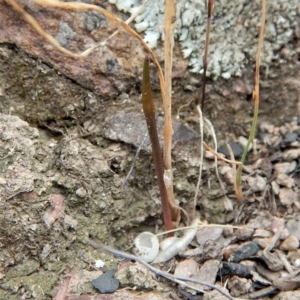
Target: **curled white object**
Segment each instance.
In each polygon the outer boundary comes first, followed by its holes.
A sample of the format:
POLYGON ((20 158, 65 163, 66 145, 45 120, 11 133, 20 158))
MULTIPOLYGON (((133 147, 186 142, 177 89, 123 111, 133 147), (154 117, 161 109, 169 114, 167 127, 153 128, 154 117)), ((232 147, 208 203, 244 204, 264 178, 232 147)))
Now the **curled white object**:
POLYGON ((157 236, 156 236, 150 232, 143 232, 137 236, 134 241, 135 246, 137 251, 136 255, 142 259, 144 261, 148 263, 153 261, 157 255, 159 251, 159 242, 157 236))
POLYGON ((195 236, 198 229, 197 226, 199 224, 200 220, 196 218, 192 223, 190 229, 187 229, 183 236, 179 238, 169 245, 169 246, 162 250, 154 260, 153 263, 158 263, 165 262, 171 259, 175 256, 180 252, 186 250, 187 247, 191 242, 195 236))

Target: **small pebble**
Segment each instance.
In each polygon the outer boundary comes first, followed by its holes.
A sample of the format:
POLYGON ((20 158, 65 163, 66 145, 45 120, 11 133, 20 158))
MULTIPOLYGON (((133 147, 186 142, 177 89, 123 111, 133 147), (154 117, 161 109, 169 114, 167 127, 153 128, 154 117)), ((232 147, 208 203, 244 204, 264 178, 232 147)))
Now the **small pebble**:
POLYGON ((272 232, 268 230, 262 229, 256 229, 253 235, 253 237, 268 238, 272 236, 273 236, 272 232))
POLYGON ((292 160, 297 159, 300 155, 300 148, 298 149, 289 149, 283 152, 283 159, 288 160, 292 160))
POLYGON ((284 186, 288 188, 294 187, 295 183, 294 179, 289 176, 288 175, 283 173, 278 173, 276 177, 276 181, 279 185, 284 186))
POLYGON ((279 248, 280 250, 289 251, 296 250, 299 246, 299 240, 294 235, 290 235, 280 244, 279 248))
POLYGON ((199 229, 196 234, 196 238, 199 245, 203 245, 209 240, 217 241, 223 232, 223 228, 219 227, 204 227, 200 229, 199 229))
POLYGON ((285 134, 284 139, 283 137, 283 142, 286 143, 291 143, 297 140, 298 138, 298 134, 294 132, 289 133, 285 134))
POLYGON ((95 289, 96 289, 101 293, 112 293, 116 291, 119 287, 120 282, 112 276, 116 275, 115 274, 117 270, 116 269, 112 269, 101 275, 97 278, 93 280, 92 279, 92 284, 95 289))
MULTIPOLYGON (((231 141, 228 142, 228 143, 232 150, 233 154, 235 158, 240 158, 242 156, 243 152, 243 150, 241 146, 235 142, 231 141)), ((223 154, 227 157, 225 158, 230 158, 230 155, 227 149, 226 145, 224 145, 218 148, 218 152, 223 154)))
POLYGON ((235 236, 241 241, 250 240, 253 234, 253 230, 248 228, 238 228, 234 233, 235 236))
POLYGON ((222 262, 221 265, 220 271, 220 275, 236 275, 245 278, 249 278, 252 276, 250 270, 247 266, 241 264, 230 262, 222 262))
POLYGON ((286 225, 286 226, 288 230, 290 235, 292 235, 296 236, 299 241, 300 241, 300 221, 296 220, 289 220, 286 225))

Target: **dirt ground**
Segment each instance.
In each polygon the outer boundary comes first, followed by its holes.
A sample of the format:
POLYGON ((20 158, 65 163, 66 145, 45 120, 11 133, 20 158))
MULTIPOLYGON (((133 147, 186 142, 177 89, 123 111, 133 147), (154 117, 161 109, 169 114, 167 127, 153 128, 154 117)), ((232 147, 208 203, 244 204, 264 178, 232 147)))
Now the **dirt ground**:
MULTIPOLYGON (((49 299, 54 297, 67 276, 71 276, 72 280, 68 291, 69 299, 78 299, 70 295, 94 295, 95 291, 89 282, 103 272, 95 267, 95 260, 104 260, 106 270, 117 267, 119 261, 110 255, 93 249, 85 242, 88 234, 96 236, 104 243, 130 252, 134 237, 141 231, 163 230, 159 196, 149 146, 146 142, 137 159, 132 173, 124 186, 124 181, 130 169, 138 148, 146 132, 140 101, 140 81, 135 79, 130 88, 109 99, 102 97, 91 88, 84 87, 59 72, 41 60, 30 56, 23 50, 13 44, 3 43, 0 47, 0 254, 0 299, 49 299)), ((175 195, 179 205, 189 212, 192 208, 192 203, 199 170, 199 143, 198 124, 195 102, 199 94, 201 76, 185 73, 173 81, 173 113, 176 130, 173 150, 175 195)), ((252 95, 254 71, 249 65, 243 77, 208 82, 204 115, 213 123, 220 146, 227 140, 237 141, 240 136, 248 137, 253 113, 252 95)), ((282 63, 261 70, 261 84, 259 124, 268 123, 281 126, 287 118, 300 118, 300 62, 299 40, 294 40, 280 52, 282 63), (289 48, 295 50, 290 56, 289 48)), ((217 180, 212 159, 205 159, 203 167, 203 180, 197 207, 203 219, 210 223, 224 224, 245 223, 257 215, 257 209, 268 209, 273 199, 267 197, 263 203, 252 197, 244 198, 242 219, 237 217, 241 207, 236 201, 232 185, 226 184, 227 195, 233 205, 233 210, 226 210, 223 192, 217 180)), ((299 210, 286 208, 276 197, 276 209, 269 209, 273 215, 280 214, 287 218, 298 218, 299 210)), ((163 116, 162 106, 159 93, 156 88, 155 96, 158 116, 163 116)), ((156 296, 149 293, 148 298, 160 299, 162 292, 156 296)), ((138 299, 139 295, 133 293, 131 299, 138 299)), ((117 299, 117 293, 114 298, 98 298, 103 299, 117 299)), ((270 155, 276 152, 269 148, 270 155)), ((169 291, 177 287, 169 287, 169 291)))

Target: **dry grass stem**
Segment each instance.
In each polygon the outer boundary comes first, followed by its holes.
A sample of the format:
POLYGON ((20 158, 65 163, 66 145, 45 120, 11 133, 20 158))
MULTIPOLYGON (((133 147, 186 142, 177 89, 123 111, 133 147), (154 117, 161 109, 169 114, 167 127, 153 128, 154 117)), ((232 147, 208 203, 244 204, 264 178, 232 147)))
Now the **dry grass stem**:
POLYGON ((212 153, 221 160, 228 163, 237 165, 241 165, 241 166, 243 165, 242 162, 234 160, 231 160, 227 159, 220 154, 214 150, 207 144, 204 141, 203 143, 204 147, 209 151, 212 153))
MULTIPOLYGON (((259 73, 261 58, 261 51, 264 37, 264 33, 266 16, 266 0, 262 0, 261 5, 262 5, 261 14, 261 25, 259 35, 258 45, 256 57, 255 81, 255 85, 253 93, 254 107, 254 114, 252 124, 248 141, 241 159, 242 163, 244 164, 248 152, 250 147, 250 145, 253 141, 255 134, 257 123, 258 118, 259 102, 259 82, 260 78, 259 73)), ((238 172, 238 183, 241 184, 241 174, 242 170, 241 168, 238 172)))
POLYGON ((203 113, 205 100, 206 78, 206 74, 208 61, 208 51, 210 36, 211 16, 212 18, 214 4, 214 0, 208 0, 208 12, 207 17, 208 15, 207 22, 206 34, 205 43, 205 47, 203 59, 203 68, 202 87, 202 92, 201 109, 203 113))
MULTIPOLYGON (((214 156, 215 168, 216 175, 219 183, 223 192, 224 198, 225 196, 224 203, 226 210, 231 210, 233 209, 232 202, 227 198, 225 187, 219 175, 218 166, 218 160, 217 156, 214 156)), ((214 144, 214 148, 215 152, 217 152, 218 144, 217 145, 217 140, 214 128, 211 122, 206 118, 204 118, 205 123, 206 123, 209 130, 210 134, 213 138, 214 144)))
POLYGON ((180 212, 179 207, 175 205, 173 187, 173 179, 172 160, 171 156, 172 136, 173 132, 172 123, 172 113, 171 109, 172 105, 172 68, 173 58, 174 36, 174 32, 176 25, 176 0, 166 0, 165 5, 164 28, 165 42, 164 40, 165 58, 165 85, 164 89, 165 93, 164 103, 164 148, 163 155, 165 171, 165 183, 167 190, 169 201, 171 206, 172 216, 173 221, 178 224, 180 220, 180 212))
MULTIPOLYGON (((232 166, 234 181, 234 188, 236 196, 237 199, 240 204, 243 200, 243 196, 240 183, 239 185, 238 183, 238 179, 237 174, 236 164, 231 164, 232 166)), ((229 144, 227 143, 226 142, 226 147, 230 156, 231 160, 233 161, 235 160, 233 152, 229 144)), ((241 166, 240 164, 239 168, 241 166)))
POLYGON ((204 149, 203 144, 204 146, 203 135, 203 118, 202 111, 199 104, 198 106, 197 104, 197 108, 199 115, 199 121, 200 139, 200 159, 199 172, 198 179, 197 183, 194 197, 193 210, 193 217, 195 217, 196 211, 197 200, 200 186, 202 177, 203 159, 204 153, 204 149))

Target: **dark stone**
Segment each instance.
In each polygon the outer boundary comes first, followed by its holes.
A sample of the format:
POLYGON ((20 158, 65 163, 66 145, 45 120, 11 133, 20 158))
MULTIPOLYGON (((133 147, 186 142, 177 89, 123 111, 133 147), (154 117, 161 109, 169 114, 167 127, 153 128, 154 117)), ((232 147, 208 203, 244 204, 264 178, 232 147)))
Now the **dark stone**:
POLYGON ((116 279, 113 277, 117 270, 116 269, 112 269, 101 275, 97 278, 93 280, 92 279, 92 284, 95 289, 96 289, 101 293, 112 293, 116 291, 119 287, 120 282, 116 279))
POLYGON ((286 143, 291 143, 297 140, 298 138, 298 133, 294 132, 290 132, 292 133, 286 133, 288 134, 284 135, 283 142, 286 143))
POLYGON ((236 263, 248 258, 256 254, 260 248, 256 242, 250 242, 242 245, 231 254, 230 261, 232 262, 236 262, 236 263))
MULTIPOLYGON (((235 142, 231 141, 229 141, 228 144, 229 144, 231 148, 235 158, 240 158, 242 156, 243 152, 243 150, 241 146, 235 142)), ((227 149, 226 145, 222 145, 222 146, 218 148, 218 152, 223 154, 227 157, 225 158, 230 158, 230 155, 227 149)))
POLYGON ((250 270, 247 266, 241 264, 229 262, 223 262, 221 265, 219 272, 220 277, 221 276, 230 275, 236 275, 240 277, 247 278, 251 278, 252 276, 250 270))

